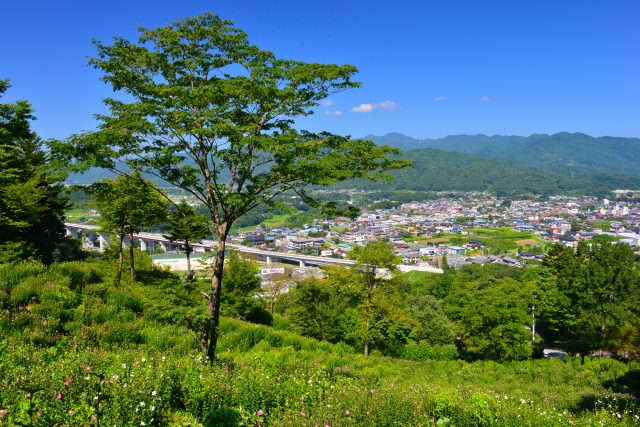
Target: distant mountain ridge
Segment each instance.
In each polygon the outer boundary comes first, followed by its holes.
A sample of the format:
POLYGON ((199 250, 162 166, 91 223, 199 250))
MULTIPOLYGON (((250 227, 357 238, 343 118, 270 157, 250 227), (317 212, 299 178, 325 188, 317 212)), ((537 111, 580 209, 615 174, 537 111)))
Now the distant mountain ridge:
POLYGON ((561 168, 570 172, 583 173, 598 172, 640 176, 640 138, 610 137, 611 136, 594 137, 581 133, 560 132, 555 134, 534 134, 527 137, 520 136, 452 135, 438 139, 417 139, 398 133, 392 133, 382 136, 371 135, 366 137, 378 144, 394 146, 404 151, 414 149, 431 148, 451 152, 467 153, 485 158, 502 158, 539 168, 561 168))

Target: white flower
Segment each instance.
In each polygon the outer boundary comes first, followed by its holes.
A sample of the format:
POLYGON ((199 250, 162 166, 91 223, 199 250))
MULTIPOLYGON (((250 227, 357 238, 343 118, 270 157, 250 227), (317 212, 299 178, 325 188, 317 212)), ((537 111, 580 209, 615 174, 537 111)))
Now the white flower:
POLYGON ((94 396, 93 400, 98 400, 98 396, 94 396))
POLYGON ((156 406, 152 405, 151 404, 150 409, 152 412, 155 411, 155 407, 156 406))
POLYGON ((141 403, 140 401, 140 406, 143 407, 147 406, 146 405, 144 401, 142 401, 141 403))
POLYGON ((143 363, 146 362, 146 358, 142 358, 141 360, 143 363))
POLYGON ((123 363, 122 365, 122 369, 126 369, 127 367, 126 363, 123 363))
POLYGON ((157 394, 155 390, 151 392, 151 396, 156 396, 156 394, 157 394))
POLYGON ((144 421, 141 421, 140 425, 143 426, 147 425, 145 424, 144 421))
POLYGON ((162 356, 162 360, 161 358, 162 362, 164 362, 166 361, 166 356, 162 356))

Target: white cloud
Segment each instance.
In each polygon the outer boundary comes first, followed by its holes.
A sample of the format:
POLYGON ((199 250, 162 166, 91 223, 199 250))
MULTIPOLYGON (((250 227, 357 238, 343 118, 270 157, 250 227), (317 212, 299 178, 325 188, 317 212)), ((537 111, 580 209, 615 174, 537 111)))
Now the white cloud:
POLYGON ((394 102, 389 100, 385 100, 387 101, 384 101, 379 104, 381 108, 386 109, 395 109, 397 108, 397 104, 394 102))
POLYGON ((398 108, 398 106, 395 102, 390 100, 386 100, 379 103, 367 103, 361 104, 355 107, 351 108, 351 111, 356 112, 369 112, 375 109, 380 108, 389 110, 398 108))
POLYGON ((331 111, 326 111, 325 110, 324 115, 331 116, 340 116, 342 115, 342 111, 336 110, 329 110, 331 111))
POLYGON ((335 103, 332 100, 328 99, 321 101, 321 106, 325 107, 329 107, 333 105, 335 103))
POLYGON ((445 96, 437 96, 433 99, 437 102, 442 102, 446 100, 448 98, 445 96))
POLYGON ((376 108, 378 106, 375 104, 359 104, 361 105, 352 108, 351 111, 356 112, 369 112, 376 108))
POLYGON ((490 101, 490 97, 488 96, 482 96, 480 99, 481 102, 486 102, 490 101))

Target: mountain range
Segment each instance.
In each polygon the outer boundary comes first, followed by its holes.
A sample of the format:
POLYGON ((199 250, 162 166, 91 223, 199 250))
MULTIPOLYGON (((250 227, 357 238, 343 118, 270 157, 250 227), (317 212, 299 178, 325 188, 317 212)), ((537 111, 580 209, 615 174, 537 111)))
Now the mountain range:
POLYGON ((603 172, 636 176, 640 176, 640 138, 629 138, 605 136, 596 138, 582 133, 561 132, 554 134, 534 134, 527 137, 519 136, 453 135, 438 139, 417 139, 398 133, 392 133, 382 136, 368 136, 364 139, 369 139, 381 145, 389 145, 405 150, 429 148, 452 152, 466 153, 484 158, 500 158, 539 168, 559 168, 568 172, 580 173, 603 172))
MULTIPOLYGON (((417 139, 398 133, 365 137, 380 145, 390 145, 403 150, 402 157, 413 160, 414 167, 391 172, 394 178, 392 183, 362 180, 343 183, 339 187, 357 187, 371 189, 405 189, 423 191, 457 190, 462 191, 493 191, 500 195, 509 195, 526 193, 547 194, 569 193, 574 194, 607 195, 611 190, 620 188, 640 189, 640 138, 594 137, 580 133, 561 132, 553 135, 535 134, 528 137, 514 136, 456 135, 438 139, 417 139)), ((110 175, 108 171, 93 169, 84 174, 69 176, 67 184, 89 184, 110 175)))

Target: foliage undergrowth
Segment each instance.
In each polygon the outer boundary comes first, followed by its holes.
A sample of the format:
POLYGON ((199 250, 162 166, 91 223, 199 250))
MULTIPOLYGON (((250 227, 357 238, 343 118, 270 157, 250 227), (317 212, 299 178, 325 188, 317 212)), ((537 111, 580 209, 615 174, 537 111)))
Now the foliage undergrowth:
POLYGON ((3 337, 0 341, 0 426, 19 425, 154 425, 251 426, 288 425, 373 426, 470 425, 477 426, 634 425, 638 423, 637 395, 640 365, 607 359, 588 360, 584 366, 574 358, 500 363, 490 361, 434 360, 428 349, 410 348, 405 356, 419 361, 356 354, 349 345, 324 343, 289 331, 223 318, 218 360, 209 364, 197 353, 195 336, 182 316, 179 302, 197 301, 198 289, 190 289, 168 273, 150 270, 140 274, 140 283, 113 290, 107 265, 95 262, 60 264, 47 268, 34 264, 0 267, 0 281, 3 337))

